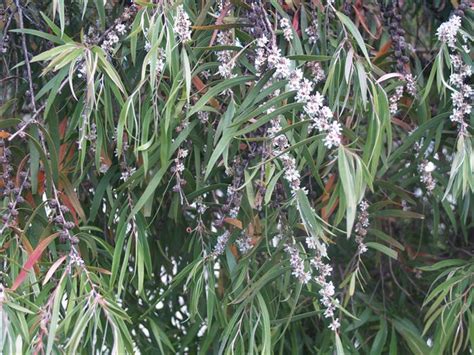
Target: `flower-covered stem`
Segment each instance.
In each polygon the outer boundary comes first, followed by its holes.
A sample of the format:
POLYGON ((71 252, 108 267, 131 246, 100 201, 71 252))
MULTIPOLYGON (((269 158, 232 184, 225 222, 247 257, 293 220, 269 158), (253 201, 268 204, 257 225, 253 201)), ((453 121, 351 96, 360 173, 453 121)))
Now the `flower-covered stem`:
POLYGON ((420 181, 425 187, 428 193, 432 193, 432 192, 436 186, 436 179, 433 178, 432 173, 436 168, 436 167, 433 162, 429 161, 425 158, 418 166, 418 171, 420 175, 420 181))
MULTIPOLYGON (((233 69, 235 68, 236 62, 233 57, 232 50, 223 50, 217 52, 217 59, 220 64, 218 68, 219 75, 226 79, 234 78, 237 75, 232 73, 233 69)), ((232 31, 227 30, 225 31, 219 31, 217 35, 217 44, 224 46, 230 46, 234 45, 234 41, 232 31)))
POLYGON ((251 249, 252 251, 253 245, 252 238, 244 231, 243 231, 240 236, 236 241, 237 247, 242 254, 247 254, 251 249))
POLYGON ((240 204, 242 197, 242 193, 239 189, 244 177, 244 171, 249 162, 248 152, 241 157, 236 157, 233 163, 226 172, 226 174, 232 177, 232 184, 228 186, 227 191, 225 204, 222 206, 217 219, 214 223, 217 228, 223 228, 224 230, 218 238, 212 256, 217 257, 223 254, 231 234, 229 230, 224 225, 225 217, 236 218, 240 209, 240 204))
POLYGON ((355 240, 358 246, 357 254, 359 257, 363 254, 367 252, 367 247, 364 242, 364 240, 367 234, 369 226, 370 226, 368 209, 369 205, 367 201, 363 200, 359 205, 359 211, 358 220, 355 226, 355 230, 356 234, 355 240))
POLYGON ((292 27, 290 21, 286 18, 281 18, 280 22, 280 26, 283 32, 283 35, 286 41, 291 42, 293 39, 293 32, 292 27))
POLYGON ((120 17, 115 20, 113 25, 106 30, 100 37, 92 31, 85 39, 85 43, 96 44, 100 44, 101 48, 109 55, 113 51, 114 47, 119 41, 121 37, 125 36, 138 11, 138 7, 134 4, 130 6, 125 8, 123 12, 120 17))
POLYGON ((21 181, 20 186, 16 186, 12 176, 13 170, 10 159, 11 157, 11 151, 3 138, 0 138, 0 164, 2 167, 2 173, 0 176, 3 185, 2 190, 2 195, 10 200, 8 201, 7 210, 2 216, 2 226, 0 229, 0 235, 2 235, 4 231, 14 223, 14 219, 18 216, 19 212, 17 208, 18 204, 22 203, 25 201, 22 195, 24 189, 27 189, 31 186, 28 178, 29 170, 20 172, 19 174, 21 181))
POLYGON ((321 288, 319 292, 321 304, 325 307, 324 314, 324 318, 330 318, 331 320, 329 327, 332 331, 337 332, 340 326, 340 321, 335 315, 335 311, 339 304, 338 298, 334 298, 335 292, 335 288, 332 281, 329 280, 332 274, 333 268, 328 264, 323 261, 323 257, 319 251, 316 251, 316 255, 314 257, 311 261, 311 265, 315 270, 317 274, 314 278, 316 282, 321 288))
POLYGON ((397 87, 394 94, 389 98, 390 106, 389 105, 389 110, 392 115, 395 115, 398 111, 398 104, 403 94, 404 87, 401 85, 399 86, 397 86, 397 87))
POLYGON ((171 169, 174 174, 176 179, 176 183, 173 189, 174 192, 178 192, 180 195, 181 206, 186 202, 188 205, 186 198, 183 188, 186 184, 186 179, 182 178, 182 174, 185 168, 184 164, 184 160, 188 155, 188 150, 180 148, 178 148, 176 156, 174 160, 174 164, 171 169))
POLYGON ((474 92, 472 87, 468 82, 472 74, 472 70, 470 66, 464 64, 462 58, 459 54, 452 54, 450 57, 452 65, 452 72, 449 79, 449 82, 452 86, 454 90, 452 91, 451 96, 453 104, 453 112, 450 117, 451 121, 458 125, 458 131, 460 135, 468 135, 468 123, 466 119, 470 114, 472 110, 472 103, 474 92))
MULTIPOLYGON (((436 169, 436 165, 432 161, 428 160, 429 155, 433 153, 434 148, 434 144, 430 144, 428 148, 425 152, 423 158, 417 167, 417 171, 419 175, 421 182, 425 188, 428 194, 431 194, 436 186, 436 179, 432 176, 432 172, 436 169)), ((424 138, 414 144, 415 155, 418 159, 423 144, 424 138)), ((435 153, 433 158, 438 159, 437 153, 435 153)))
POLYGON ((179 5, 176 10, 176 14, 174 18, 174 25, 173 23, 174 30, 181 42, 189 42, 191 39, 191 22, 187 13, 184 9, 183 5, 179 5))
POLYGON ((311 280, 312 274, 310 269, 306 270, 304 261, 301 257, 298 250, 295 246, 287 244, 285 248, 286 253, 289 255, 290 259, 289 259, 292 270, 292 275, 296 277, 301 283, 306 284, 311 280))
POLYGON ((211 255, 215 258, 216 258, 224 253, 226 247, 231 234, 229 230, 226 229, 217 239, 217 242, 211 255))
MULTIPOLYGON (((451 68, 449 83, 453 87, 446 85, 448 89, 452 92, 451 96, 453 104, 453 112, 450 117, 451 121, 458 125, 458 135, 468 136, 468 124, 464 118, 470 114, 472 109, 472 103, 474 92, 471 85, 467 83, 472 74, 472 68, 464 63, 462 57, 462 53, 457 46, 458 40, 458 35, 461 31, 462 19, 464 12, 469 6, 468 2, 463 1, 455 12, 455 14, 450 16, 449 20, 441 24, 438 28, 436 33, 439 40, 447 46, 450 52, 451 68)), ((461 47, 464 52, 469 53, 470 51, 468 44, 470 40, 466 35, 462 35, 462 39, 464 43, 461 47)))

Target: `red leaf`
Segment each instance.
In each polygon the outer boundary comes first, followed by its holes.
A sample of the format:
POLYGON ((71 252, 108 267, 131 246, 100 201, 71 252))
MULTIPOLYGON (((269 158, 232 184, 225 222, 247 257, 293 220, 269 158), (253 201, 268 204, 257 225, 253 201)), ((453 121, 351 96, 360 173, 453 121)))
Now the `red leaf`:
POLYGON ((375 59, 377 59, 381 57, 382 56, 387 53, 390 48, 392 44, 391 40, 388 40, 380 49, 377 53, 375 59))
POLYGON ((224 218, 224 220, 225 222, 234 226, 242 230, 243 229, 242 222, 240 220, 232 218, 224 218))
MULTIPOLYGON (((192 78, 192 82, 194 86, 198 89, 198 91, 203 93, 203 94, 207 91, 207 87, 199 77, 196 76, 192 78)), ((219 109, 220 109, 220 107, 219 103, 215 98, 211 98, 209 101, 214 108, 219 109)))
POLYGON ((300 34, 299 29, 299 19, 298 15, 299 9, 295 14, 292 21, 292 26, 295 31, 298 35, 300 34))
POLYGON ((63 139, 64 138, 68 123, 68 119, 66 118, 62 120, 59 125, 59 134, 61 139, 63 139))
POLYGON ((49 280, 53 275, 54 273, 64 261, 67 257, 69 255, 64 255, 55 262, 48 271, 43 281, 42 285, 44 286, 49 280))
POLYGON ((27 261, 12 285, 11 290, 15 290, 22 284, 26 277, 28 273, 37 262, 40 258, 43 252, 52 241, 57 237, 59 233, 55 233, 41 241, 34 250, 29 257, 27 261))

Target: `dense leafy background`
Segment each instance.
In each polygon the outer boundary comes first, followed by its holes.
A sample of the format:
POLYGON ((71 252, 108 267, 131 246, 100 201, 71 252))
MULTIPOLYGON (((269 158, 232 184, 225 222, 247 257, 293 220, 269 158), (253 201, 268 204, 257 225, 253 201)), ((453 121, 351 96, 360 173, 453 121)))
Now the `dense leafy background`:
MULTIPOLYGON (((415 354, 470 353, 474 347, 473 289, 474 281, 474 156, 472 152, 474 114, 465 114, 466 129, 449 119, 453 112, 452 92, 464 90, 467 104, 472 103, 472 79, 466 76, 461 89, 450 80, 457 67, 449 54, 458 53, 466 71, 472 67, 473 14, 469 2, 427 1, 241 1, 222 2, 185 0, 182 4, 163 1, 3 1, 1 6, 0 69, 0 189, 2 194, 0 232, 0 349, 5 353, 308 353, 415 354), (327 130, 314 128, 299 89, 293 90, 290 74, 297 69, 313 83, 341 128, 340 143, 328 144, 327 130), (327 248, 335 293, 330 302, 340 302, 333 317, 324 318, 317 269, 308 283, 301 282, 290 261, 291 249, 308 272, 311 261, 327 248), (453 46, 438 39, 436 29, 455 15, 463 20, 453 46), (261 36, 268 39, 265 49, 280 50, 280 66, 267 63, 260 70, 255 65, 261 36), (279 152, 274 144, 278 136, 288 145, 279 152), (334 317, 342 324, 335 332, 329 328, 334 317), (359 205, 364 199, 369 205, 367 213, 359 205), (358 224, 367 217, 370 227, 358 224)), ((259 59, 271 61, 271 50, 259 59)))

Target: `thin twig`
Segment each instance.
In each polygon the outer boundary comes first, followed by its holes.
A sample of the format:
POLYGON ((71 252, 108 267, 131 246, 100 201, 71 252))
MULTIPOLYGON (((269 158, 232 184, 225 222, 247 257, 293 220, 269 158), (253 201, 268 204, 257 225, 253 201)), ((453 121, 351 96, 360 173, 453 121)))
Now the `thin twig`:
POLYGON ((22 44, 24 55, 25 65, 26 65, 29 84, 30 97, 34 112, 35 113, 37 112, 33 84, 31 69, 28 50, 27 48, 26 37, 23 30, 24 30, 23 13, 21 5, 19 0, 14 0, 18 11, 18 16, 19 26, 22 31, 21 35, 22 39, 22 44))

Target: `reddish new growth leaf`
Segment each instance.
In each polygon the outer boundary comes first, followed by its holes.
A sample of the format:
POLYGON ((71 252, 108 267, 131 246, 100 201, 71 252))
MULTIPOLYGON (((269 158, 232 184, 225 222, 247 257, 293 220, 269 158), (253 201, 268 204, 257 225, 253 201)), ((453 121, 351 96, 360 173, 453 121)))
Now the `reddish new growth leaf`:
POLYGON ((43 252, 48 246, 60 233, 55 233, 46 238, 41 241, 34 250, 29 257, 27 261, 15 280, 11 288, 12 291, 15 291, 24 281, 27 277, 28 273, 39 260, 43 252))

